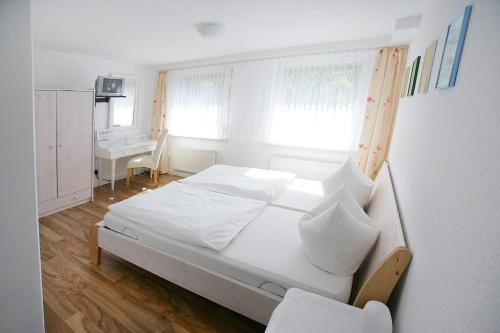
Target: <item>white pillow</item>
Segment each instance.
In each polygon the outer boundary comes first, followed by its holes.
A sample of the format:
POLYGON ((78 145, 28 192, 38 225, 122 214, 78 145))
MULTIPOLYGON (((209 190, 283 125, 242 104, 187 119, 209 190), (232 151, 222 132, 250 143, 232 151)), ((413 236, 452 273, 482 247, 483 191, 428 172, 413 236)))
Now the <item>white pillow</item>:
POLYGON ((306 254, 312 264, 328 272, 341 276, 349 276, 355 273, 374 244, 378 236, 378 229, 372 224, 366 223, 356 218, 345 209, 342 203, 338 202, 331 208, 327 210, 318 216, 312 217, 307 214, 303 217, 299 223, 299 231, 306 254))
POLYGON ((370 178, 363 174, 361 170, 350 157, 346 161, 338 171, 323 181, 323 185, 325 193, 331 193, 337 189, 343 183, 351 192, 358 202, 361 207, 365 206, 369 199, 374 185, 370 178))
POLYGON ((359 220, 370 225, 373 224, 371 219, 365 212, 361 207, 351 192, 347 188, 343 183, 334 192, 325 199, 316 207, 308 212, 312 216, 317 216, 329 209, 333 207, 338 202, 342 204, 344 209, 345 209, 352 215, 359 220))

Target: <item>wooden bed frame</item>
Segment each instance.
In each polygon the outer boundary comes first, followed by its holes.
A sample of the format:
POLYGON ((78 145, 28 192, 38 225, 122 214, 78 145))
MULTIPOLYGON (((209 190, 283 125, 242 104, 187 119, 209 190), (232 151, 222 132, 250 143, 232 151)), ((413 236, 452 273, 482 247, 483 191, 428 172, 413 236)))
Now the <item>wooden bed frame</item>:
MULTIPOLYGON (((104 227, 102 221, 92 227, 90 234, 90 259, 93 264, 100 265, 101 248, 107 251, 184 288, 263 324, 267 324, 274 309, 280 302, 282 298, 259 288, 197 265, 184 261, 169 254, 140 243, 140 242, 104 227)), ((406 268, 411 258, 411 254, 405 243, 388 166, 385 162, 375 182, 375 188, 367 207, 367 213, 379 227, 381 231, 378 239, 371 252, 355 275, 352 292, 353 305, 361 308, 370 300, 375 300, 386 303, 401 275, 406 268)))

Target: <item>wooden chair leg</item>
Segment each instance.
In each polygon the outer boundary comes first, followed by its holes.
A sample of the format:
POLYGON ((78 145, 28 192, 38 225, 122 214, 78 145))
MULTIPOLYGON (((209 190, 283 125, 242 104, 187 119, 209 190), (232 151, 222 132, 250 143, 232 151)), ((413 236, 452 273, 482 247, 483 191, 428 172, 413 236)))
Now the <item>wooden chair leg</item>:
POLYGON ((100 227, 99 223, 92 225, 91 228, 89 238, 89 258, 91 263, 95 265, 100 265, 101 259, 101 249, 98 244, 98 231, 100 227))
POLYGON ((132 168, 128 168, 127 172, 127 176, 126 183, 127 189, 130 185, 130 182, 133 176, 133 173, 134 169, 132 168))
POLYGON ((154 181, 154 185, 157 186, 159 185, 159 172, 158 170, 154 170, 154 177, 153 175, 154 181))

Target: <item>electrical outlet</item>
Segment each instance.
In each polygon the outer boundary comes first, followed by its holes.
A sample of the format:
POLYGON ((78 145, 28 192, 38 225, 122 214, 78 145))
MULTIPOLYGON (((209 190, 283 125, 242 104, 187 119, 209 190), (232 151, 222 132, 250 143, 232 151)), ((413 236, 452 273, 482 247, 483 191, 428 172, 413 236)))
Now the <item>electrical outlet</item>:
POLYGON ((96 132, 95 137, 96 141, 100 141, 107 140, 111 139, 112 135, 112 130, 110 129, 97 129, 96 132))

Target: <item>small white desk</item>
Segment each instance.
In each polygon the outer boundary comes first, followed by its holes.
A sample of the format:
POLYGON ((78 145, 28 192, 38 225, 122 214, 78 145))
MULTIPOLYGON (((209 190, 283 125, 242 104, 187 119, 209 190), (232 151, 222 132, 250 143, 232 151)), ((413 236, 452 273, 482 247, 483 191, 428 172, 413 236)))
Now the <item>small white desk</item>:
POLYGON ((125 136, 127 137, 109 139, 95 142, 95 157, 98 158, 98 167, 101 174, 99 177, 99 185, 101 185, 102 173, 102 160, 106 159, 111 161, 111 173, 110 178, 111 186, 111 190, 114 191, 115 173, 115 167, 117 159, 154 151, 156 147, 157 141, 148 139, 146 135, 137 135, 135 136, 125 136))

